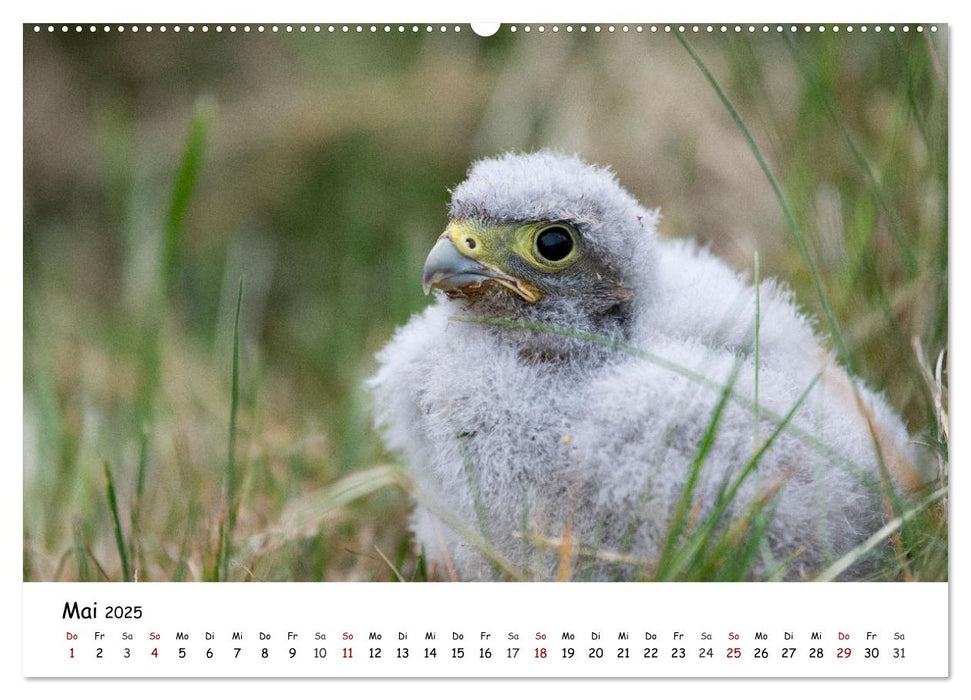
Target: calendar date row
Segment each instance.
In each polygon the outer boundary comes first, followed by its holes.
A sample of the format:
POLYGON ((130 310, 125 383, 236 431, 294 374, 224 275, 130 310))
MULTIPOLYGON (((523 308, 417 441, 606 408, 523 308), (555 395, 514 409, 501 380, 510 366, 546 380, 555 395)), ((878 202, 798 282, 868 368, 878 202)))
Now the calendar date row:
MULTIPOLYGON (((112 656, 128 659, 141 655, 158 659, 165 656, 186 659, 191 657, 239 659, 301 658, 350 660, 359 659, 436 659, 440 657, 456 660, 475 658, 486 660, 496 658, 516 659, 521 658, 543 659, 558 658, 566 660, 615 658, 620 659, 642 658, 648 660, 666 658, 677 660, 690 658, 711 659, 718 657, 730 660, 747 658, 758 659, 833 658, 842 660, 854 657, 854 648, 847 646, 829 648, 820 646, 798 647, 696 647, 606 647, 600 646, 580 647, 357 647, 294 646, 277 648, 263 647, 156 647, 142 649, 94 647, 88 650, 88 655, 100 660, 112 656)), ((886 648, 867 646, 855 649, 855 656, 867 659, 878 659, 883 655, 895 659, 906 659, 906 647, 886 648)), ((85 651, 78 647, 68 647, 68 658, 81 658, 85 651)))

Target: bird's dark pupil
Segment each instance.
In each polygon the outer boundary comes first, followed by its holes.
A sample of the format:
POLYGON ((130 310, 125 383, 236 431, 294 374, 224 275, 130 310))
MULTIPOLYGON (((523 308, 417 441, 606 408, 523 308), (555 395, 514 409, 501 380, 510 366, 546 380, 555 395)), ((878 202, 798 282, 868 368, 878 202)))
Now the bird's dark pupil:
POLYGON ((541 232, 537 240, 537 250, 547 260, 556 262, 564 259, 569 255, 573 247, 573 241, 568 231, 560 227, 556 227, 547 229, 541 232))

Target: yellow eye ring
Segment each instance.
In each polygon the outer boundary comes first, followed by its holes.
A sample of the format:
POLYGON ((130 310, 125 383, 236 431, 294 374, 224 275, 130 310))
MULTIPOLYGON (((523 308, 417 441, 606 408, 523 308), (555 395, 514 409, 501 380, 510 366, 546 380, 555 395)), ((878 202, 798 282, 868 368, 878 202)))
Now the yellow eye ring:
POLYGON ((573 228, 565 223, 555 222, 537 228, 532 237, 532 251, 535 261, 542 266, 551 269, 561 269, 573 262, 577 252, 576 234, 573 228))

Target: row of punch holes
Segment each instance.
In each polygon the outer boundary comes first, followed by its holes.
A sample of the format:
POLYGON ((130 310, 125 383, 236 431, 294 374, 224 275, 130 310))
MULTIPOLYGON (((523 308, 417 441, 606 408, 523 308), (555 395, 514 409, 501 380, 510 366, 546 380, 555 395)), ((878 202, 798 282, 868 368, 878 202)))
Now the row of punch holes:
MULTIPOLYGON (((507 29, 511 33, 579 32, 636 33, 724 33, 781 33, 787 31, 792 33, 829 32, 896 32, 899 28, 895 25, 733 25, 627 25, 611 25, 509 25, 507 29)), ((298 25, 289 24, 285 25, 170 25, 105 25, 99 28, 104 32, 133 33, 171 32, 234 33, 373 33, 433 33, 462 32, 462 27, 458 25, 298 25)), ((68 25, 33 25, 34 33, 60 31, 65 34, 73 28, 68 25)), ((93 34, 100 29, 95 25, 74 25, 73 30, 78 34, 86 29, 93 34)), ((922 32, 926 29, 923 25, 900 25, 899 30, 906 33, 911 31, 922 32)), ((494 31, 482 31, 473 25, 472 31, 483 36, 491 35, 494 31)), ((938 27, 931 24, 930 32, 938 32, 938 27)))

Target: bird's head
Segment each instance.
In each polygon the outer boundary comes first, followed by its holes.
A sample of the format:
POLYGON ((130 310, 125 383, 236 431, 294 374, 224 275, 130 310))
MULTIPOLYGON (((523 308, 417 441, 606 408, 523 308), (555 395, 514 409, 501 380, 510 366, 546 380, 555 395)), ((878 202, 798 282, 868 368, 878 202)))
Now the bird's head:
POLYGON ((551 324, 601 333, 633 313, 651 292, 658 211, 647 211, 619 185, 611 171, 584 163, 577 158, 545 151, 529 154, 508 154, 474 163, 465 181, 454 189, 450 209, 450 221, 429 254, 424 267, 424 290, 438 289, 473 315, 551 324))

